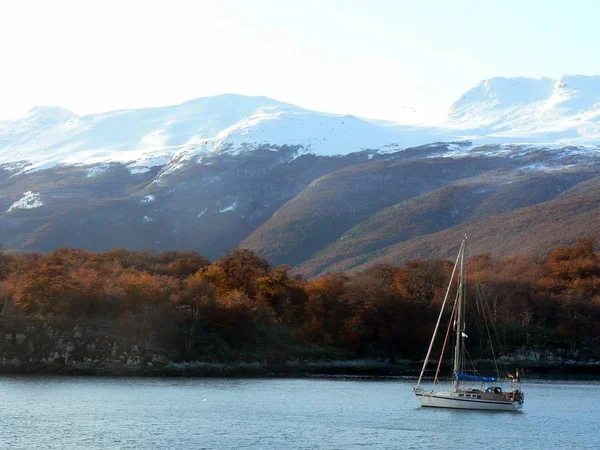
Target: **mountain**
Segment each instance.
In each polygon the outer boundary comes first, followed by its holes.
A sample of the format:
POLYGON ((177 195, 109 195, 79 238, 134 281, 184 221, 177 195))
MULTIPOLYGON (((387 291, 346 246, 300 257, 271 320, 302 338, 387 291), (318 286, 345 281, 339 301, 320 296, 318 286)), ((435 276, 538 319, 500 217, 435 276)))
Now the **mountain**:
POLYGON ((493 158, 471 158, 467 160, 456 160, 449 158, 432 158, 427 160, 405 161, 384 160, 352 165, 317 179, 292 200, 285 204, 271 217, 242 242, 241 246, 257 250, 275 263, 299 264, 323 248, 344 238, 346 232, 388 207, 442 187, 457 180, 487 172, 498 166, 503 167, 507 162, 493 158))
POLYGON ((135 171, 164 165, 174 159, 178 161, 197 158, 203 155, 227 152, 243 152, 266 146, 296 146, 298 155, 308 153, 324 156, 344 155, 365 150, 382 153, 434 142, 468 140, 477 144, 492 143, 529 143, 555 145, 596 145, 600 137, 600 76, 564 76, 557 80, 546 78, 495 78, 483 81, 465 93, 449 110, 446 121, 435 127, 401 125, 312 111, 264 97, 248 97, 230 94, 192 100, 179 105, 133 110, 124 110, 81 116, 57 107, 40 107, 32 109, 24 118, 0 122, 0 163, 8 163, 31 170, 39 170, 61 164, 74 165, 117 162, 127 164, 135 171))
POLYGON ((189 142, 200 139, 213 139, 221 132, 263 108, 289 108, 286 104, 262 97, 246 97, 231 95, 193 100, 176 106, 135 110, 123 110, 85 116, 64 113, 58 114, 59 108, 34 108, 25 119, 0 122, 0 160, 4 162, 21 162, 30 164, 29 169, 39 169, 51 167, 58 164, 81 164, 115 162, 133 162, 137 165, 162 165, 189 142), (11 139, 15 129, 22 129, 29 126, 29 133, 21 133, 18 140, 11 139))
POLYGON ((450 128, 499 141, 528 142, 542 142, 550 144, 596 144, 600 138, 600 76, 564 76, 556 80, 545 78, 536 79, 528 78, 495 78, 483 81, 467 92, 450 107, 444 126, 450 128))
MULTIPOLYGON (((79 165, 118 162, 127 164, 134 170, 146 170, 150 167, 162 166, 174 158, 178 160, 218 153, 238 153, 252 150, 262 146, 296 146, 298 154, 307 153, 330 156, 351 153, 368 149, 382 149, 389 145, 407 145, 407 137, 402 136, 402 130, 415 130, 410 127, 386 128, 349 115, 343 116, 312 111, 264 97, 246 97, 238 95, 222 95, 214 97, 201 98, 178 105, 165 107, 115 111, 84 116, 79 116, 59 108, 33 108, 25 118, 0 122, 0 163, 19 163, 30 171, 48 168, 58 165, 79 165)), ((418 135, 410 141, 422 143, 429 140, 418 135)))
POLYGON ((18 159, 22 147, 35 140, 46 131, 78 117, 76 114, 64 109, 55 107, 37 107, 30 110, 25 117, 10 121, 0 121, 0 149, 8 149, 7 153, 2 160, 7 161, 18 159))
POLYGON ((467 92, 450 108, 446 121, 437 127, 409 126, 312 111, 269 98, 228 95, 196 99, 179 105, 79 116, 62 108, 36 107, 21 119, 0 122, 0 231, 4 248, 22 251, 50 251, 63 245, 101 251, 116 247, 163 250, 188 248, 213 259, 238 246, 252 248, 276 264, 294 264, 303 275, 312 276, 331 270, 359 270, 377 262, 398 262, 417 257, 448 256, 461 232, 486 241, 471 247, 499 256, 528 251, 540 251, 583 235, 597 235, 594 188, 600 176, 600 147, 597 140, 600 109, 600 77, 571 76, 559 79, 488 79, 467 92))

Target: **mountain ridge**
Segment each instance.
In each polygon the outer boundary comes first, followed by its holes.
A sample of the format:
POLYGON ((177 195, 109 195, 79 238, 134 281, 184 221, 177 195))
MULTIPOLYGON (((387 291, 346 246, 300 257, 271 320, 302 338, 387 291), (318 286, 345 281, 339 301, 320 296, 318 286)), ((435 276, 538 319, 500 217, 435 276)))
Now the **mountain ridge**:
POLYGON ((369 150, 374 153, 384 153, 431 143, 470 140, 476 144, 493 143, 527 143, 564 146, 569 145, 598 146, 600 139, 600 76, 572 75, 559 78, 494 78, 482 81, 464 94, 452 105, 444 122, 434 126, 391 124, 352 116, 313 111, 263 96, 248 96, 228 94, 193 99, 176 105, 135 109, 125 109, 81 116, 59 107, 35 107, 23 118, 0 122, 0 164, 19 163, 28 170, 39 170, 57 165, 78 165, 118 162, 144 168, 167 164, 171 159, 196 159, 210 153, 250 151, 265 146, 297 146, 298 155, 308 153, 326 156, 335 156, 369 150))

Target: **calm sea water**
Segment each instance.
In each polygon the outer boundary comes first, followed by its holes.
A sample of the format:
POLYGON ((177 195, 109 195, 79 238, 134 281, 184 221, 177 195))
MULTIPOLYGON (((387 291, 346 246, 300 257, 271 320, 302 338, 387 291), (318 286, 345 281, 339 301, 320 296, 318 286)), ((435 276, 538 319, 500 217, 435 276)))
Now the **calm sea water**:
POLYGON ((395 378, 375 380, 356 378, 279 379, 145 379, 45 377, 12 377, 0 377, 0 448, 108 448, 147 449, 163 448, 184 449, 243 448, 262 449, 313 448, 334 449, 371 448, 379 449, 494 448, 503 449, 600 448, 600 381, 527 381, 524 413, 503 413, 424 409, 419 407, 411 392, 412 381, 395 378))

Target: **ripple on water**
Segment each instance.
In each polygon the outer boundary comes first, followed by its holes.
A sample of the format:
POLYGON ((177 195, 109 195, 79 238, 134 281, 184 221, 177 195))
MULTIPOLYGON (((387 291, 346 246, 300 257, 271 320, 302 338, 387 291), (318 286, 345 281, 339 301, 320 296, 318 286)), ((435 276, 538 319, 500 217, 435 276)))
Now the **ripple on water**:
POLYGON ((412 395, 410 380, 400 379, 364 380, 357 378, 291 379, 137 379, 49 377, 7 377, 0 377, 0 448, 119 448, 128 449, 151 448, 194 448, 325 449, 374 448, 380 449, 503 448, 600 448, 600 381, 565 381, 537 380, 526 385, 526 402, 522 414, 426 409, 420 408, 412 395))

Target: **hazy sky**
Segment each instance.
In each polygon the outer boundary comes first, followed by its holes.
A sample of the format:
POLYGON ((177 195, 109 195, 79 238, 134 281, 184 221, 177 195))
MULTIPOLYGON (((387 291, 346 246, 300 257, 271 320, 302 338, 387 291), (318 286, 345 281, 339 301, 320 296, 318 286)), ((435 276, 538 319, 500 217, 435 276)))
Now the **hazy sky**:
POLYGON ((224 93, 264 95, 312 109, 394 120, 401 119, 409 106, 432 118, 440 117, 456 98, 482 79, 498 76, 558 77, 563 74, 600 74, 599 1, 585 1, 385 0, 262 0, 166 1, 100 0, 52 1, 0 0, 0 119, 20 116, 35 105, 61 106, 82 115, 116 109, 173 104, 193 98, 224 93))

